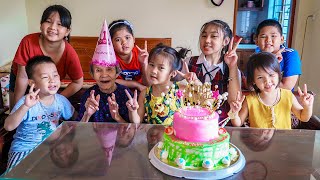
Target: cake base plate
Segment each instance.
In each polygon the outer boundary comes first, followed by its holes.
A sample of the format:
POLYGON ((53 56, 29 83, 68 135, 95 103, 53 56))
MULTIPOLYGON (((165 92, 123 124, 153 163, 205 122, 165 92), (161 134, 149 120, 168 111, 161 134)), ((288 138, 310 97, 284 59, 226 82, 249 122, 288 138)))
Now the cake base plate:
POLYGON ((215 170, 202 171, 200 170, 186 170, 176 167, 168 165, 160 160, 161 159, 158 159, 155 153, 155 148, 156 148, 158 144, 157 144, 153 147, 149 153, 149 157, 151 164, 157 168, 159 170, 168 175, 182 178, 193 179, 222 179, 233 175, 234 174, 238 173, 240 171, 244 168, 246 162, 245 158, 241 152, 237 147, 230 143, 231 146, 235 148, 239 155, 239 157, 237 161, 232 164, 228 167, 223 169, 215 170))

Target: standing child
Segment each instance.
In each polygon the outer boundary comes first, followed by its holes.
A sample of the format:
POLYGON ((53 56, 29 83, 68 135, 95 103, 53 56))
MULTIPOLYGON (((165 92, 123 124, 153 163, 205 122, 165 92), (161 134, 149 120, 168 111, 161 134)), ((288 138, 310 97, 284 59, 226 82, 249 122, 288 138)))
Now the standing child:
POLYGON ((296 84, 298 79, 301 74, 301 63, 298 52, 293 49, 284 47, 283 45, 284 41, 284 37, 282 33, 282 29, 281 24, 277 21, 272 19, 268 19, 263 21, 258 25, 257 30, 256 44, 258 45, 257 52, 269 52, 275 54, 280 64, 280 70, 282 75, 282 79, 280 83, 280 87, 287 89, 292 90, 296 84))
MULTIPOLYGON (((129 116, 135 121, 142 122, 144 118, 145 112, 147 115, 147 122, 152 124, 156 124, 171 125, 173 121, 173 115, 176 110, 181 106, 179 98, 175 95, 177 90, 179 88, 177 83, 172 82, 172 79, 177 75, 177 71, 182 68, 182 59, 185 54, 180 54, 174 49, 170 47, 163 45, 159 45, 151 50, 150 55, 148 61, 148 66, 146 72, 146 76, 151 84, 151 86, 141 92, 137 102, 137 92, 135 91, 133 99, 128 92, 126 92, 129 99, 127 106, 129 110, 129 116)), ((184 53, 187 51, 178 51, 184 53)))
MULTIPOLYGON (((214 20, 207 22, 201 27, 199 40, 201 52, 200 56, 195 56, 185 60, 191 73, 194 72, 202 83, 209 82, 213 85, 211 87, 213 91, 216 84, 217 85, 220 93, 229 92, 228 102, 230 102, 235 99, 237 92, 240 91, 240 72, 237 66, 237 60, 238 58, 236 52, 237 47, 241 40, 242 39, 238 39, 237 42, 233 42, 232 32, 228 24, 220 20, 214 20)), ((229 104, 225 103, 221 108, 222 112, 219 117, 220 121, 221 120, 225 119, 229 110, 229 104)))
POLYGON ((26 66, 26 72, 28 76, 28 84, 31 86, 28 94, 20 99, 14 107, 10 114, 5 121, 4 127, 7 131, 11 131, 17 128, 11 147, 9 151, 8 168, 9 169, 15 166, 24 158, 39 144, 55 130, 58 125, 60 118, 70 119, 74 113, 74 109, 66 98, 60 94, 56 94, 60 86, 60 78, 54 62, 50 57, 44 56, 35 56, 29 60, 26 66))
POLYGON ((310 119, 312 112, 314 96, 308 93, 307 92, 307 85, 304 86, 304 93, 298 87, 299 98, 299 102, 290 90, 284 89, 279 87, 281 80, 281 74, 279 64, 276 56, 271 53, 266 52, 262 52, 252 55, 250 58, 247 65, 247 83, 250 88, 254 88, 255 91, 246 96, 240 97, 240 92, 238 95, 237 100, 231 103, 231 109, 230 113, 231 121, 234 126, 241 126, 248 116, 250 127, 265 128, 291 129, 291 112, 302 121, 306 122, 310 119), (301 102, 301 105, 298 103, 301 102))
POLYGON ((124 96, 125 92, 124 90, 129 90, 128 88, 115 82, 117 77, 121 71, 118 64, 109 35, 106 22, 104 22, 100 35, 90 67, 90 71, 93 77, 97 84, 88 89, 83 95, 81 99, 78 121, 91 122, 130 122, 129 119, 128 110, 126 107, 126 103, 128 100, 127 96, 124 96))
POLYGON ((71 24, 71 15, 68 9, 60 5, 51 5, 43 13, 40 24, 40 33, 29 34, 22 39, 15 55, 10 76, 10 108, 25 94, 28 84, 28 79, 25 68, 28 60, 34 56, 43 55, 51 57, 56 65, 60 79, 64 79, 68 75, 72 81, 60 94, 68 98, 74 94, 82 88, 83 80, 83 73, 78 56, 72 46, 66 41, 70 38, 71 24))
POLYGON ((116 82, 123 85, 133 89, 138 89, 136 90, 142 91, 145 87, 145 86, 148 80, 144 79, 145 69, 147 65, 147 61, 144 61, 148 58, 147 45, 145 42, 145 49, 141 49, 137 46, 134 46, 135 40, 133 33, 133 27, 131 23, 126 20, 121 19, 112 22, 109 26, 109 29, 112 41, 118 62, 122 71, 119 76, 116 82))

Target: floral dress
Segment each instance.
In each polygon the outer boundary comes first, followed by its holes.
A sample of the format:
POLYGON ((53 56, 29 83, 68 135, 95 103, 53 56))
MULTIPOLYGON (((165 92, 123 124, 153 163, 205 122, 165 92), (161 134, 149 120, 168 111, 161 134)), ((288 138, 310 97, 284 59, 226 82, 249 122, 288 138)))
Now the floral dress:
POLYGON ((181 107, 181 103, 179 98, 176 95, 177 90, 180 88, 178 86, 175 82, 170 88, 168 93, 166 94, 162 93, 161 97, 156 97, 152 95, 152 86, 147 88, 146 93, 146 95, 144 103, 146 109, 147 117, 147 122, 153 124, 155 124, 172 125, 173 119, 173 114, 181 107))

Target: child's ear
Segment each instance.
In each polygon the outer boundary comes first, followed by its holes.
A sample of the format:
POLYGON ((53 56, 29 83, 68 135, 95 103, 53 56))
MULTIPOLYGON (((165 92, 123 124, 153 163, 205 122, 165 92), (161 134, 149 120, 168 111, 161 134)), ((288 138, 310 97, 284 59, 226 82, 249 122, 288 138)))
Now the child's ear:
POLYGON ((173 70, 175 71, 172 71, 170 76, 172 77, 170 78, 174 78, 177 74, 177 70, 173 70))
POLYGON ((30 79, 28 79, 28 85, 30 86, 34 84, 35 86, 35 84, 34 80, 30 79))
POLYGON ((67 30, 65 37, 68 37, 69 33, 70 35, 71 29, 72 28, 68 29, 67 30))
POLYGON ((281 43, 283 46, 284 42, 284 36, 282 34, 281 39, 281 43))
POLYGON ((225 37, 223 41, 223 46, 227 46, 230 42, 230 38, 229 37, 225 37))

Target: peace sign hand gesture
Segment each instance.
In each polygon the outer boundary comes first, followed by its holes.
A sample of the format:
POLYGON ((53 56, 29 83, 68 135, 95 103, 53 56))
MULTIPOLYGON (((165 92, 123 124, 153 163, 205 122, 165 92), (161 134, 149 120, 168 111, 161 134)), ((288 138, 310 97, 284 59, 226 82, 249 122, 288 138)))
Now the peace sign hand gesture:
POLYGON ((119 114, 118 109, 119 111, 119 106, 116 101, 115 95, 116 94, 112 93, 112 96, 107 99, 108 100, 109 108, 111 115, 114 120, 118 121, 120 115, 119 114))
POLYGON ((38 103, 40 99, 38 94, 40 91, 40 89, 39 89, 34 92, 34 86, 36 85, 32 84, 29 90, 29 93, 26 95, 24 104, 29 108, 33 107, 34 105, 38 103))
POLYGON ((298 93, 301 104, 304 107, 309 107, 313 105, 314 99, 314 95, 307 92, 307 86, 308 85, 304 84, 304 91, 302 92, 299 86, 298 89, 298 93))
POLYGON ((237 113, 241 110, 243 101, 244 101, 245 97, 243 94, 242 98, 239 91, 238 90, 236 100, 230 103, 230 108, 233 113, 237 113))
POLYGON ((147 41, 145 41, 144 47, 143 49, 139 48, 136 44, 136 46, 138 50, 138 59, 140 63, 142 66, 146 66, 148 62, 149 52, 148 54, 147 47, 147 41))
POLYGON ((134 96, 132 97, 129 92, 125 89, 125 92, 129 100, 126 103, 126 107, 127 105, 128 110, 132 112, 133 111, 138 111, 136 110, 140 107, 139 106, 137 99, 137 90, 134 91, 134 96))
POLYGON ((99 110, 99 105, 100 97, 99 93, 95 98, 94 93, 96 91, 92 90, 91 89, 90 95, 87 99, 85 105, 86 111, 88 116, 90 116, 95 113, 95 112, 99 110))
POLYGON ((187 80, 187 82, 193 82, 191 81, 195 82, 200 80, 198 79, 196 74, 193 72, 189 72, 188 66, 186 62, 183 62, 183 69, 185 69, 186 73, 182 73, 181 71, 177 71, 177 73, 187 80))
POLYGON ((237 64, 238 57, 236 52, 237 48, 240 43, 242 39, 243 38, 237 38, 232 37, 230 42, 229 45, 228 51, 225 55, 224 58, 225 62, 228 66, 229 68, 232 67, 236 66, 237 64), (236 39, 236 42, 235 40, 236 39))

